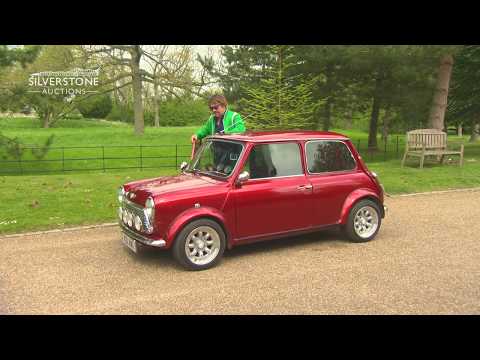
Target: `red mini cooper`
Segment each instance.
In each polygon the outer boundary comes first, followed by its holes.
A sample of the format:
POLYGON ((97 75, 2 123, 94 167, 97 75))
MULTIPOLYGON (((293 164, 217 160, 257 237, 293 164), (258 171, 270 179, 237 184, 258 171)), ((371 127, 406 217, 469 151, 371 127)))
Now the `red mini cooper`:
POLYGON ((190 270, 202 270, 212 267, 220 261, 225 249, 248 243, 321 230, 327 226, 340 225, 353 242, 364 242, 373 239, 378 232, 385 213, 383 189, 375 173, 369 171, 349 139, 341 134, 330 132, 305 131, 285 132, 248 132, 241 134, 211 136, 206 138, 190 163, 182 162, 180 175, 156 178, 127 183, 119 189, 118 197, 120 204, 118 213, 123 243, 136 253, 139 244, 172 250, 174 256, 181 265, 190 270))

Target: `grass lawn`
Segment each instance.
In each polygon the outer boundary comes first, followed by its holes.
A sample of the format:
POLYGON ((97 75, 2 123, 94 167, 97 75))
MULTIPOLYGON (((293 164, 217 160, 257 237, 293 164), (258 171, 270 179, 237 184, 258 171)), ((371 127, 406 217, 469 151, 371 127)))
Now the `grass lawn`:
POLYGON ((176 171, 156 170, 154 171, 142 171, 107 173, 94 173, 24 176, 8 176, 0 177, 0 192, 2 199, 0 207, 0 234, 13 233, 46 229, 67 227, 116 221, 116 211, 118 207, 118 203, 116 195, 118 187, 124 183, 138 179, 154 177, 175 173, 176 171))
POLYGON ((159 128, 145 127, 145 133, 142 137, 134 135, 132 125, 118 122, 114 122, 99 120, 61 120, 56 123, 54 127, 47 129, 40 128, 38 120, 29 118, 11 118, 13 119, 0 118, 0 131, 5 135, 11 137, 18 137, 26 144, 42 144, 51 135, 55 135, 53 147, 103 146, 120 145, 136 145, 183 144, 189 144, 190 137, 199 126, 181 127, 165 127, 159 128))
POLYGON ((123 123, 92 120, 67 120, 59 121, 54 128, 44 129, 39 127, 38 120, 27 118, 15 118, 11 119, 0 119, 0 131, 6 136, 13 138, 19 137, 24 145, 43 145, 50 135, 54 135, 54 141, 47 155, 39 163, 30 151, 26 150, 20 162, 9 159, 8 162, 0 162, 0 175, 27 174, 46 174, 50 172, 75 171, 82 171, 90 169, 111 169, 140 167, 147 168, 176 168, 180 162, 189 158, 191 150, 190 137, 199 127, 172 127, 158 128, 146 127, 143 137, 134 135, 132 126, 123 123))
MULTIPOLYGON (((150 169, 141 171, 136 169, 62 173, 46 175, 0 176, 0 234, 5 234, 116 221, 117 202, 116 197, 116 190, 123 183, 137 179, 176 174, 178 170, 172 167, 161 169, 150 169)), ((370 169, 377 172, 388 193, 393 194, 476 187, 480 186, 480 144, 468 144, 466 138, 449 137, 449 143, 465 141, 465 155, 463 168, 453 164, 439 165, 426 161, 424 170, 418 169, 418 161, 410 160, 405 168, 400 167, 401 156, 403 152, 403 139, 401 137, 400 156, 397 156, 396 139, 387 145, 387 156, 380 152, 376 154, 363 153, 360 146, 360 151, 370 169)), ((41 143, 51 134, 55 134, 56 138, 53 146, 150 145, 167 144, 181 144, 188 145, 189 137, 197 127, 166 128, 146 128, 144 137, 133 136, 132 126, 114 123, 72 120, 58 128, 47 129, 31 128, 37 125, 30 119, 24 119, 20 121, 0 119, 0 131, 9 137, 19 136, 24 143, 41 143)), ((367 134, 339 129, 335 130, 351 137, 355 145, 367 141, 367 134)))

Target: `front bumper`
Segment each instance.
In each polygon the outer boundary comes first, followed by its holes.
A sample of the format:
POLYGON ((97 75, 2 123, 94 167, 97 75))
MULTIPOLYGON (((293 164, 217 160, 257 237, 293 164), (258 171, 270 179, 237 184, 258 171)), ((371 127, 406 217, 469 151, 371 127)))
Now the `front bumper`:
POLYGON ((119 222, 120 227, 122 232, 124 233, 131 238, 145 245, 155 247, 162 248, 166 246, 166 241, 162 239, 155 240, 151 239, 148 238, 142 235, 135 232, 129 228, 125 226, 122 222, 119 222))
POLYGON ((383 205, 382 219, 383 218, 384 218, 388 210, 387 206, 383 205))

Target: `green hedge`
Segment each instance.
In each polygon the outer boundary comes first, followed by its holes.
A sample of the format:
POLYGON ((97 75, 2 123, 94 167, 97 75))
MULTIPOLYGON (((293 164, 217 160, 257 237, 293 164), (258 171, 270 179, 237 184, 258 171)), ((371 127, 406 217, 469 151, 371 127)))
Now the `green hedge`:
MULTIPOLYGON (((203 124, 209 117, 209 113, 208 108, 204 100, 180 100, 176 99, 161 102, 159 105, 159 120, 160 126, 183 126, 203 124)), ((120 121, 130 123, 134 123, 134 115, 133 106, 114 105, 111 112, 107 117, 108 120, 120 121)), ((150 126, 154 126, 154 111, 146 109, 144 113, 145 125, 150 126)))
POLYGON ((112 109, 112 102, 111 98, 109 94, 103 95, 95 95, 91 97, 80 102, 77 106, 77 108, 84 118, 89 118, 102 119, 106 117, 110 113, 112 109))

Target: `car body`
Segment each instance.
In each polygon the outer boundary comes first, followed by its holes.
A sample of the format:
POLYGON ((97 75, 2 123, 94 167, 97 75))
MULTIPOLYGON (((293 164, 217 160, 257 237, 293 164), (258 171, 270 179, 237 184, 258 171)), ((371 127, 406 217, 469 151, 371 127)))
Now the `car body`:
POLYGON ((181 173, 176 176, 168 176, 131 182, 124 185, 119 189, 119 222, 124 243, 135 252, 139 244, 172 250, 176 259, 187 269, 200 270, 214 266, 220 259, 225 249, 248 243, 321 230, 332 225, 341 226, 354 242, 368 241, 376 236, 385 213, 383 188, 374 172, 370 172, 348 137, 332 132, 310 131, 272 131, 210 136, 205 139, 190 164, 183 164, 181 173))

